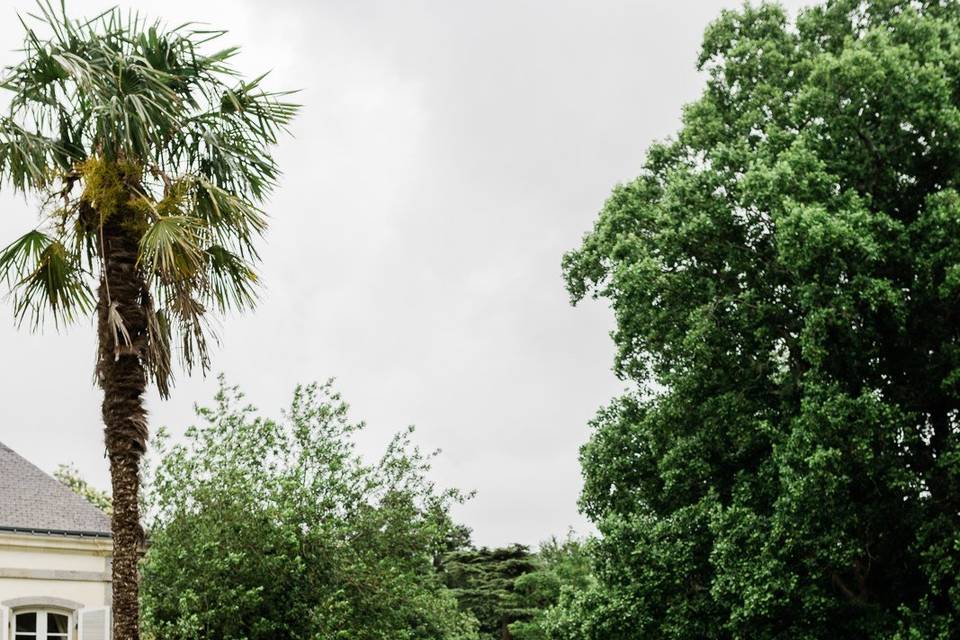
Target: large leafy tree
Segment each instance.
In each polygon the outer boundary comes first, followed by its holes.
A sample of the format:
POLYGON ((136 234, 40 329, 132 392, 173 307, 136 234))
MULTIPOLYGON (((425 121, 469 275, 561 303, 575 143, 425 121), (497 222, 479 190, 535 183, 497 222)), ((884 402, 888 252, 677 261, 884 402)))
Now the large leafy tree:
POLYGON ((354 442, 361 425, 350 421, 344 401, 328 385, 300 387, 282 421, 263 418, 247 405, 238 390, 222 386, 213 406, 198 410, 200 424, 188 430, 184 443, 172 447, 161 437, 157 447, 159 462, 149 484, 151 546, 145 559, 143 595, 145 634, 163 640, 297 640, 309 638, 355 640, 477 640, 475 619, 461 610, 435 570, 434 561, 462 531, 452 521, 449 509, 462 498, 458 492, 438 490, 428 479, 431 458, 416 449, 407 430, 392 440, 381 460, 369 464, 358 457, 354 442))
POLYGON ((556 616, 555 636, 565 638, 951 638, 960 625, 960 3, 954 0, 831 0, 790 20, 779 6, 767 4, 724 13, 706 32, 699 65, 709 78, 702 96, 687 108, 677 138, 650 147, 641 177, 616 188, 581 247, 564 258, 568 288, 576 301, 590 294, 609 300, 616 316, 617 371, 638 389, 601 412, 582 456, 586 485, 581 504, 603 533, 595 556, 600 585, 567 601, 566 616, 556 616))
POLYGON ((188 25, 170 28, 113 10, 87 21, 70 20, 61 8, 39 4, 39 14, 27 22, 21 62, 7 69, 0 84, 10 95, 9 111, 0 118, 0 174, 14 190, 40 195, 42 223, 0 252, 0 274, 13 289, 16 318, 36 328, 47 318, 60 325, 95 315, 98 343, 96 378, 104 393, 102 412, 112 477, 114 557, 113 570, 114 626, 116 640, 135 640, 138 636, 137 565, 142 539, 138 506, 139 466, 149 433, 142 397, 150 380, 167 397, 175 355, 186 368, 207 366, 208 313, 250 307, 256 295, 256 240, 267 224, 260 206, 279 172, 269 150, 296 110, 278 94, 262 91, 259 79, 244 82, 229 65, 238 49, 209 49, 222 32, 199 30, 188 25))

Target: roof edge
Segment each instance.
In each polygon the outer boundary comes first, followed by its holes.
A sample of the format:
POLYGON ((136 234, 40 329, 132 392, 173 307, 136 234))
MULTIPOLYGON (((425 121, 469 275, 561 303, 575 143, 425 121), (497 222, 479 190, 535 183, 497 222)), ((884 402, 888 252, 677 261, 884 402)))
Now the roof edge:
POLYGON ((23 527, 0 526, 0 533, 8 533, 46 536, 53 537, 86 538, 112 539, 112 534, 107 532, 79 531, 35 529, 23 527))

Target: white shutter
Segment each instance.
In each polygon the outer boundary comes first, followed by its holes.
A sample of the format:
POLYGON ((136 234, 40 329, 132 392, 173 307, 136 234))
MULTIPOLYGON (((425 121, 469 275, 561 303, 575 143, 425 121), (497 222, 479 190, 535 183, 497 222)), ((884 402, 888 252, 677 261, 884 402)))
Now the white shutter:
POLYGON ((112 629, 112 622, 110 608, 106 607, 98 608, 82 609, 77 612, 78 622, 78 640, 110 640, 112 629))
POLYGON ((9 640, 10 634, 11 617, 9 608, 0 606, 0 640, 9 640))

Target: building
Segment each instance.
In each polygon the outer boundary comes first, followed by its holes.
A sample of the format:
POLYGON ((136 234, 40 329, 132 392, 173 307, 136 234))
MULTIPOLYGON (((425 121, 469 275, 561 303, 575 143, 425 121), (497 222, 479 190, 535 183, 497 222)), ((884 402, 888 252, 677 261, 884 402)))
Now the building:
POLYGON ((0 442, 0 640, 110 640, 111 564, 112 545, 109 518, 101 511, 0 442))

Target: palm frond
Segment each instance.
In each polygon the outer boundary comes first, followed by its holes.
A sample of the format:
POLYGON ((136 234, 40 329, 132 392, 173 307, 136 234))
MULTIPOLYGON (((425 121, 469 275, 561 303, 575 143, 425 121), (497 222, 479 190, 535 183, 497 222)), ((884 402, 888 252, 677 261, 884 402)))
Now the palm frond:
POLYGON ((151 378, 156 384, 161 397, 168 398, 173 375, 172 373, 170 343, 171 335, 171 327, 168 319, 163 311, 155 309, 152 296, 148 296, 146 307, 148 342, 148 350, 146 356, 146 368, 151 378))
POLYGON ((114 301, 110 303, 107 313, 108 320, 113 332, 113 340, 115 347, 118 351, 124 347, 130 347, 132 344, 131 338, 124 322, 123 318, 118 309, 118 303, 114 301))
POLYGON ((158 218, 147 230, 142 237, 140 250, 141 260, 147 273, 152 274, 164 284, 177 283, 194 277, 203 266, 204 256, 197 237, 198 221, 188 216, 174 215, 158 218))
POLYGON ((24 192, 28 190, 46 188, 51 176, 51 166, 54 162, 55 154, 65 151, 54 140, 28 131, 11 119, 3 118, 0 122, 0 176, 4 176, 15 189, 24 192))
POLYGON ((72 322, 82 315, 86 315, 93 309, 94 297, 86 277, 75 258, 60 241, 38 230, 34 230, 26 234, 5 248, 0 254, 0 276, 11 288, 14 294, 14 311, 18 324, 29 318, 31 326, 38 327, 48 312, 58 327, 72 322))
POLYGON ((166 287, 167 296, 164 307, 167 311, 171 326, 175 328, 180 337, 180 347, 179 358, 182 365, 189 372, 195 367, 199 367, 204 372, 209 370, 209 340, 217 341, 217 337, 209 325, 205 307, 195 296, 195 290, 190 286, 177 287, 166 287))
POLYGON ((257 299, 258 276, 250 263, 219 245, 214 245, 206 249, 208 270, 206 276, 209 292, 208 297, 221 312, 229 310, 241 310, 254 307, 257 299))
POLYGON ((265 213, 252 203, 202 177, 197 177, 192 180, 193 206, 192 216, 202 221, 210 230, 217 242, 224 245, 235 246, 246 256, 256 258, 257 254, 253 242, 266 230, 267 222, 265 213))

